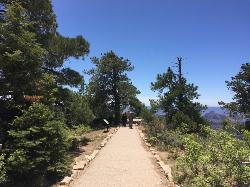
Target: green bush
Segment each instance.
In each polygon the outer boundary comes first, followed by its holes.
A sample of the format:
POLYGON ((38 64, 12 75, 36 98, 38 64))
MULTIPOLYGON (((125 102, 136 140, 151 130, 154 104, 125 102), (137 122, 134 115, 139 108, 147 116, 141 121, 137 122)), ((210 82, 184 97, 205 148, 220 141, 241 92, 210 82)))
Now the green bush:
POLYGON ((159 119, 155 119, 155 120, 151 122, 147 125, 145 127, 145 131, 149 138, 150 143, 151 143, 156 146, 161 150, 166 151, 174 149, 182 149, 183 147, 182 137, 183 135, 178 131, 170 130, 166 129, 166 126, 165 126, 163 121, 159 119))
POLYGON ((69 99, 68 97, 66 102, 65 100, 65 113, 66 121, 69 126, 75 126, 79 124, 89 124, 93 121, 95 117, 92 111, 89 106, 87 99, 82 95, 78 93, 70 93, 69 99))
POLYGON ((194 121, 187 115, 180 111, 173 115, 173 116, 171 120, 170 129, 179 131, 179 132, 183 134, 190 133, 204 133, 204 127, 208 125, 205 120, 200 119, 198 120, 202 121, 202 124, 198 124, 200 123, 194 121))
POLYGON ((148 136, 151 137, 157 136, 157 134, 161 133, 166 129, 163 120, 157 118, 147 124, 145 126, 145 131, 148 136))
POLYGON ((78 151, 79 146, 86 144, 89 140, 90 141, 89 139, 83 136, 86 133, 90 131, 91 131, 91 130, 90 126, 80 125, 76 126, 75 126, 71 129, 70 130, 71 134, 70 132, 70 141, 71 143, 69 149, 71 151, 78 151))
POLYGON ((179 183, 185 186, 193 186, 197 187, 212 186, 221 186, 230 187, 235 186, 246 187, 250 185, 250 167, 246 165, 242 164, 242 162, 247 161, 248 157, 250 154, 250 148, 246 141, 237 139, 232 135, 224 131, 218 132, 208 128, 206 129, 208 136, 205 138, 195 135, 189 135, 184 138, 185 146, 185 155, 177 159, 177 165, 175 169, 175 180, 179 183))
POLYGON ((37 104, 35 103, 19 117, 17 117, 11 125, 11 130, 9 132, 9 137, 10 141, 8 145, 12 145, 8 148, 9 152, 7 163, 7 172, 12 181, 23 183, 27 181, 30 186, 42 185, 40 180, 44 178, 54 178, 61 177, 68 173, 67 152, 69 145, 68 135, 69 136, 68 130, 64 122, 56 119, 54 113, 46 106, 42 104, 37 104))
POLYGON ((91 131, 91 130, 90 126, 86 125, 76 125, 78 126, 74 126, 72 129, 73 133, 77 136, 81 136, 81 135, 90 131, 91 131))

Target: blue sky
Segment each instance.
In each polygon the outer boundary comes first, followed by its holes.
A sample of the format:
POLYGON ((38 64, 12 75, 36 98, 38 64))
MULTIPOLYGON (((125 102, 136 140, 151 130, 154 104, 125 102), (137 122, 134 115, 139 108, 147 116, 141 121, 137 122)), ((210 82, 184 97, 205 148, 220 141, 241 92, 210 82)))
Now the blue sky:
POLYGON ((139 99, 147 104, 149 98, 155 98, 158 94, 150 90, 150 83, 155 80, 157 74, 165 71, 168 66, 172 66, 177 56, 182 56, 184 59, 184 73, 189 81, 200 87, 198 91, 201 95, 199 101, 209 106, 216 106, 218 101, 222 100, 227 101, 231 100, 232 95, 225 85, 225 81, 239 72, 241 64, 250 62, 250 0, 52 0, 57 19, 59 32, 65 36, 70 36, 83 35, 91 45, 89 56, 83 60, 70 60, 67 65, 80 72, 91 67, 90 57, 95 56, 99 57, 102 53, 112 50, 120 56, 128 58, 135 67, 135 71, 128 73, 134 84, 141 92, 139 99))

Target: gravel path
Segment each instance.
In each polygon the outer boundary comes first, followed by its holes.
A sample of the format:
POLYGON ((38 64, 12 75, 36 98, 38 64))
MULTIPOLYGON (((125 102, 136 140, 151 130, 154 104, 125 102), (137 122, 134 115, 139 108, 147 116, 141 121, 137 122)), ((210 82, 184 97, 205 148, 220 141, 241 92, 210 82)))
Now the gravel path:
POLYGON ((118 131, 107 144, 99 153, 99 154, 93 161, 89 166, 71 185, 71 187, 140 187, 157 187, 166 186, 165 177, 161 175, 154 163, 151 153, 145 150, 138 133, 136 129, 130 129, 127 127, 121 127, 118 131))

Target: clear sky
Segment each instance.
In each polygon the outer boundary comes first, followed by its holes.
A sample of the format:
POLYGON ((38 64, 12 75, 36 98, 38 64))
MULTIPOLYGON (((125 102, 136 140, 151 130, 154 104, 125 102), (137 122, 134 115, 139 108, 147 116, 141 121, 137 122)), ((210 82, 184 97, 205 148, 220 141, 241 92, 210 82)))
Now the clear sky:
POLYGON ((250 62, 250 0, 52 0, 57 18, 59 32, 65 36, 70 36, 83 35, 91 45, 89 56, 82 61, 72 60, 66 64, 74 69, 80 72, 91 67, 90 57, 95 56, 99 57, 103 53, 112 50, 120 56, 130 59, 135 68, 129 75, 133 83, 141 92, 139 99, 147 104, 149 98, 155 98, 157 94, 150 90, 150 83, 155 80, 157 74, 165 71, 168 66, 172 66, 177 56, 182 56, 184 59, 184 73, 189 81, 200 87, 198 91, 201 95, 199 101, 209 106, 218 106, 217 102, 221 100, 227 101, 231 100, 232 94, 227 89, 225 81, 239 72, 241 64, 250 62))

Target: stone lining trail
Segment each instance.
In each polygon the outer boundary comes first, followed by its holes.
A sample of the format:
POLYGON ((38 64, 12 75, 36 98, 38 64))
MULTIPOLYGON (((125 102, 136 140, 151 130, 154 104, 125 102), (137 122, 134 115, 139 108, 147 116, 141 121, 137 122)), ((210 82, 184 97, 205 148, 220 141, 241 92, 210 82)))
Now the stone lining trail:
POLYGON ((130 129, 127 127, 121 127, 118 131, 107 144, 99 153, 98 155, 83 172, 80 176, 71 183, 70 187, 140 187, 157 187, 166 186, 167 182, 164 176, 158 170, 156 165, 153 160, 153 155, 145 149, 140 138, 138 133, 136 129, 130 129))

